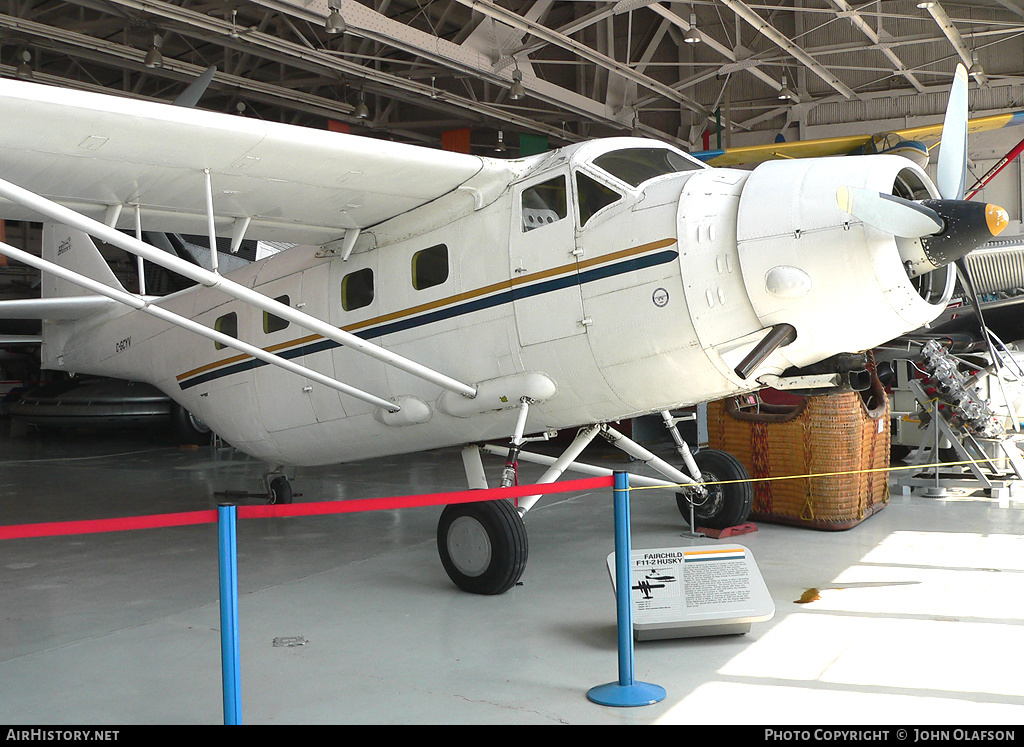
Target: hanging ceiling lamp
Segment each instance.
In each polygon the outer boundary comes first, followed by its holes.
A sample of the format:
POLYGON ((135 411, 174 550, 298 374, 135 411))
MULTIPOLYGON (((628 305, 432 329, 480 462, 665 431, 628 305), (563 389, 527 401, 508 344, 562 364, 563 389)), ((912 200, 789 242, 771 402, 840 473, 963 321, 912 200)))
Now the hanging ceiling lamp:
POLYGON ((328 34, 335 35, 345 32, 347 27, 346 23, 340 12, 340 0, 329 0, 328 5, 330 12, 326 20, 325 29, 328 34))
POLYGON ((518 64, 516 61, 516 67, 512 74, 513 82, 509 92, 509 98, 512 100, 517 101, 526 97, 526 90, 522 83, 522 72, 518 69, 518 64))
POLYGON ((696 14, 691 12, 690 17, 690 27, 684 37, 684 42, 690 44, 700 43, 702 40, 702 36, 696 25, 696 14))
POLYGON ((158 34, 154 34, 152 45, 145 57, 144 63, 147 68, 159 68, 163 66, 163 58, 159 48, 162 46, 162 37, 158 34))
POLYGON ((16 67, 15 71, 15 75, 18 79, 25 80, 31 80, 33 77, 33 72, 29 63, 31 60, 31 52, 25 48, 20 54, 21 60, 16 67))
POLYGON ((787 87, 787 79, 784 74, 782 77, 782 87, 778 94, 778 100, 791 101, 796 100, 796 96, 792 90, 787 87))
POLYGON ((368 119, 370 115, 368 107, 365 101, 365 97, 363 92, 360 92, 359 101, 356 106, 353 113, 357 119, 368 119))

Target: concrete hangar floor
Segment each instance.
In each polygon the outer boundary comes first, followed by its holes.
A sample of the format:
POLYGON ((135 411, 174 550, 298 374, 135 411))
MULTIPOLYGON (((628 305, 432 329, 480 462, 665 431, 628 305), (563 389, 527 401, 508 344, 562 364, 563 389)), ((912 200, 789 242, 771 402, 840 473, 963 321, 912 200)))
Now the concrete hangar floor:
MULTIPOLYGON (((617 709, 587 699, 590 687, 618 680, 615 603, 605 562, 614 545, 611 492, 596 490, 547 497, 526 516, 531 555, 521 584, 498 598, 463 594, 452 585, 438 561, 435 534, 440 507, 302 518, 245 520, 238 522, 242 722, 248 724, 822 724, 909 725, 1024 724, 1024 594, 1024 504, 960 492, 944 499, 894 494, 889 506, 849 532, 827 532, 761 523, 756 532, 731 539, 750 548, 776 606, 775 616, 742 635, 636 642, 635 679, 665 687, 666 699, 654 705, 617 709), (819 590, 817 601, 797 603, 811 587, 819 590)), ((0 722, 7 724, 222 724, 216 527, 202 526, 0 541, 0 722)), ((0 421, 0 504, 4 525, 213 509, 218 489, 253 489, 264 467, 230 450, 187 449, 146 437, 67 433, 43 438, 0 421)), ((461 490, 464 475, 458 449, 325 469, 301 470, 293 484, 304 502, 461 490)), ((678 547, 722 541, 690 538, 670 494, 644 490, 632 499, 632 548, 678 547)), ((617 465, 615 454, 598 452, 589 459, 617 465)), ((493 485, 502 466, 492 460, 493 485)), ((522 481, 537 477, 528 465, 522 481)))

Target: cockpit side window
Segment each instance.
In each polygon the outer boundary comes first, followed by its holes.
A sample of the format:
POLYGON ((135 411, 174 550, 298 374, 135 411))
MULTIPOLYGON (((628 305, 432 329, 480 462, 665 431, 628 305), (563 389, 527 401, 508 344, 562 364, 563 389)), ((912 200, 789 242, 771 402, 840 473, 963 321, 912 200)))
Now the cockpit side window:
POLYGON ((667 174, 702 169, 701 164, 667 148, 648 147, 627 148, 606 153, 593 159, 593 164, 620 180, 635 187, 652 178, 667 174))
POLYGON ((559 176, 550 180, 534 185, 523 190, 521 203, 522 223, 522 231, 526 232, 563 219, 567 216, 566 180, 564 176, 559 176))
POLYGON ((576 181, 577 195, 581 226, 585 226, 592 216, 600 210, 622 198, 621 194, 594 179, 582 172, 576 172, 576 181))

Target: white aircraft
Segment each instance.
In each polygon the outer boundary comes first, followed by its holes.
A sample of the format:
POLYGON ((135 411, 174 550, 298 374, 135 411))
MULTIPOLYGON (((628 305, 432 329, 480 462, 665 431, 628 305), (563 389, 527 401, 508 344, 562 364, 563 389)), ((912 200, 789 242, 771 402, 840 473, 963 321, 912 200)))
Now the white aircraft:
MULTIPOLYGON (((681 488, 680 506, 706 526, 739 524, 751 509, 749 483, 703 484, 746 476, 734 457, 708 449, 692 454, 675 432, 671 409, 762 388, 840 387, 852 372, 830 364, 920 327, 942 312, 953 289, 953 263, 999 230, 1008 218, 1000 208, 963 202, 967 76, 960 67, 951 97, 936 186, 919 166, 899 156, 769 161, 750 171, 711 168, 665 143, 631 138, 600 140, 507 162, 185 108, 7 80, 0 81, 0 217, 45 222, 42 258, 3 244, 0 252, 43 270, 42 299, 0 303, 0 316, 43 318, 42 364, 49 368, 153 383, 239 449, 276 466, 267 479, 272 500, 291 499, 283 467, 335 463, 512 437, 503 484, 510 484, 528 434, 580 428, 571 446, 550 467, 541 482, 557 480, 598 433, 651 466, 681 488), (143 229, 300 244, 229 274, 191 264, 139 241, 143 229), (128 292, 110 271, 90 236, 193 279, 197 286, 162 297, 128 292), (661 461, 608 424, 643 413, 661 413, 674 436, 687 472, 661 461)), ((456 586, 477 593, 501 593, 516 583, 528 557, 523 518, 536 499, 446 506, 438 527, 439 555, 456 586)), ((485 487, 479 447, 463 450, 470 487, 485 487)))

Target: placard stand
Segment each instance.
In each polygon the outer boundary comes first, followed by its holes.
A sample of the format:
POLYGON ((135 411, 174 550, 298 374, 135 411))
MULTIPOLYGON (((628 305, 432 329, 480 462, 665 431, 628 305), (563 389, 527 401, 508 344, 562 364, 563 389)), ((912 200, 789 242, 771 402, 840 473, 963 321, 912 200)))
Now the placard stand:
MULTIPOLYGON (((633 632, 636 640, 643 640, 743 634, 750 630, 751 623, 769 620, 774 616, 774 604, 748 548, 741 545, 714 545, 708 544, 678 548, 664 548, 632 551, 628 581, 632 598, 633 632)), ((608 568, 616 594, 620 583, 618 574, 611 571, 616 565, 617 552, 608 556, 608 568)))

